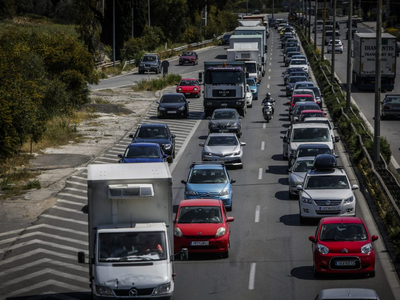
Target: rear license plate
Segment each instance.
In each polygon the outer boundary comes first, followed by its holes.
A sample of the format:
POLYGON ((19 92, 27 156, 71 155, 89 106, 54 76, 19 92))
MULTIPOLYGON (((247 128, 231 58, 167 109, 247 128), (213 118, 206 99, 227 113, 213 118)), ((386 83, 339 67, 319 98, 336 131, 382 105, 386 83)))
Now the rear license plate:
POLYGON ((335 264, 337 266, 355 266, 356 264, 356 262, 354 261, 336 261, 335 264))
POLYGON ((168 114, 176 114, 176 111, 167 111, 168 114))
POLYGON ((192 246, 207 246, 209 245, 209 241, 193 241, 189 244, 192 246))
POLYGON ((322 206, 324 207, 319 207, 319 210, 326 211, 340 210, 337 208, 339 207, 333 206, 322 206))
POLYGON ((221 103, 221 106, 227 106, 227 103, 221 103))

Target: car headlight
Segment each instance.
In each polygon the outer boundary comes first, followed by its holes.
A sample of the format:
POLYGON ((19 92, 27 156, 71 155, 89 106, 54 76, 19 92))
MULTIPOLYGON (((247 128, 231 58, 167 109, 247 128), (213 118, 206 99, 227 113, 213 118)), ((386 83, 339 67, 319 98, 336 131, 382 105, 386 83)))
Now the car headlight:
POLYGON ((317 251, 321 253, 322 254, 327 254, 329 253, 329 249, 325 246, 320 244, 317 244, 316 247, 317 251))
POLYGON ((185 190, 185 195, 190 196, 195 196, 198 194, 193 190, 187 190, 186 192, 185 190))
POLYGON ((239 123, 237 122, 233 123, 227 125, 230 127, 238 127, 239 123))
POLYGON ((298 185, 302 185, 302 182, 296 181, 294 181, 290 184, 295 187, 298 185))
POLYGON ((240 150, 236 152, 234 152, 234 155, 240 155, 241 154, 241 150, 240 150))
POLYGON ((161 111, 167 110, 165 108, 160 106, 160 107, 157 108, 161 111))
POLYGON ((364 254, 369 254, 372 250, 372 244, 370 243, 367 244, 361 247, 361 252, 364 254))
POLYGON ((165 283, 167 284, 163 284, 156 287, 153 293, 153 295, 157 295, 169 293, 171 289, 171 283, 165 283))
POLYGON ((352 203, 354 200, 354 196, 350 196, 350 197, 344 199, 344 203, 347 204, 348 203, 352 203))
POLYGON ((182 237, 183 235, 181 230, 179 229, 181 228, 174 228, 174 235, 178 237, 182 237))
POLYGON ((97 294, 102 295, 109 295, 113 296, 114 295, 112 290, 110 288, 103 286, 96 285, 96 290, 97 294))
POLYGON ((163 149, 166 150, 170 150, 172 147, 172 145, 170 144, 162 144, 163 149))
POLYGON ((302 202, 312 204, 312 199, 307 197, 303 197, 301 198, 302 202))
POLYGON ((183 111, 185 108, 185 106, 182 106, 178 108, 179 111, 183 111))
POLYGON ((198 88, 196 87, 193 88, 194 91, 198 91, 198 88))
POLYGON ((225 235, 226 231, 226 228, 225 227, 222 227, 218 228, 218 229, 216 233, 216 237, 219 237, 225 235))
POLYGON ((180 87, 179 86, 178 91, 182 91, 182 88, 180 87))
POLYGON ((205 152, 204 155, 207 156, 213 156, 213 153, 209 152, 205 152))
POLYGON ((230 194, 229 190, 227 189, 223 189, 219 194, 219 196, 225 196, 230 194))

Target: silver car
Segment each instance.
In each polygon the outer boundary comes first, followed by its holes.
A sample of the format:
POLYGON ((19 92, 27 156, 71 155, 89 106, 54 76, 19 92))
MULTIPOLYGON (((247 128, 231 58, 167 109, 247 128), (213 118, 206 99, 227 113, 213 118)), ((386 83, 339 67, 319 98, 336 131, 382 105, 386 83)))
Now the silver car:
POLYGON ((243 163, 242 159, 243 155, 243 148, 241 148, 247 144, 239 141, 235 133, 210 133, 207 138, 205 143, 198 144, 203 147, 202 154, 202 161, 223 161, 227 165, 237 166, 242 169, 243 163))
POLYGON ((383 119, 391 117, 399 118, 400 116, 400 95, 396 94, 389 94, 385 96, 385 97, 381 102, 381 119, 383 119))
POLYGON ((348 299, 346 300, 355 299, 362 299, 379 300, 380 298, 375 290, 362 288, 335 288, 333 289, 327 289, 320 291, 320 292, 315 299, 316 300, 329 300, 336 299, 334 300, 348 299))
POLYGON ((313 163, 315 158, 315 156, 306 156, 302 157, 298 157, 291 168, 288 170, 289 174, 289 199, 297 199, 299 194, 299 192, 296 187, 303 184, 304 178, 308 170, 309 170, 313 167, 313 163))

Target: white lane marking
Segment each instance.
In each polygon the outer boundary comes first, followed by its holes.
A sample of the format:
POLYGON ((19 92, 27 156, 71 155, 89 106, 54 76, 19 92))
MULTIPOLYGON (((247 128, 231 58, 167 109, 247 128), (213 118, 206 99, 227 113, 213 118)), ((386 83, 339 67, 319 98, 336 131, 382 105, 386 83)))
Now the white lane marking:
POLYGON ((265 141, 262 141, 261 146, 261 147, 262 152, 265 148, 265 141))
POLYGON ((272 79, 271 78, 271 76, 268 76, 268 80, 272 79))
POLYGON ((259 170, 258 179, 261 180, 262 178, 263 169, 261 168, 259 168, 259 170))
POLYGON ((59 217, 51 215, 45 214, 43 214, 38 217, 40 218, 48 218, 62 221, 69 222, 76 224, 87 225, 88 223, 89 222, 74 220, 76 219, 71 219, 59 217))
POLYGON ((260 205, 258 205, 256 206, 255 217, 255 222, 258 223, 260 219, 260 205))
POLYGON ((74 198, 83 200, 87 200, 88 199, 87 196, 80 196, 68 193, 60 192, 62 193, 58 193, 57 196, 65 196, 74 198))
POLYGON ((16 261, 27 258, 30 258, 37 254, 47 254, 47 258, 50 255, 63 258, 64 259, 68 259, 74 262, 75 264, 77 258, 76 254, 72 255, 64 254, 58 251, 52 251, 40 248, 37 248, 37 249, 30 251, 20 255, 14 256, 0 262, 0 266, 15 262, 16 261))
POLYGON ((266 123, 263 123, 263 129, 266 129, 266 123))
POLYGON ((254 289, 255 275, 256 267, 256 263, 251 263, 250 268, 249 285, 249 290, 253 290, 254 289))
POLYGON ((270 87, 269 83, 267 86, 267 89, 271 88, 270 87))
POLYGON ((7 249, 2 249, 1 248, 0 253, 4 253, 8 251, 32 245, 34 245, 38 244, 42 246, 48 246, 68 251, 75 252, 82 251, 82 249, 68 246, 55 243, 51 242, 44 241, 39 239, 34 239, 26 242, 15 244, 7 249))
POLYGON ((272 60, 272 57, 269 59, 272 60))
POLYGON ((17 234, 23 231, 24 230, 26 229, 24 228, 16 230, 6 232, 0 233, 0 237, 13 234, 17 233, 17 234))
POLYGON ((47 224, 42 223, 42 224, 30 226, 31 227, 26 228, 26 230, 35 230, 43 228, 52 229, 54 230, 66 232, 81 235, 87 237, 88 233, 85 231, 78 231, 75 229, 71 229, 62 227, 54 226, 47 224))

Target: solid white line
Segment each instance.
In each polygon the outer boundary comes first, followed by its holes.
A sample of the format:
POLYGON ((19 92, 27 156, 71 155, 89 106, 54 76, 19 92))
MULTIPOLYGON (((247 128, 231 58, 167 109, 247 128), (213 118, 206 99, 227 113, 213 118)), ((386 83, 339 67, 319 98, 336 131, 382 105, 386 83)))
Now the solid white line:
POLYGON ((255 275, 256 267, 256 263, 251 263, 250 268, 249 285, 249 290, 253 290, 254 289, 255 275))
POLYGON ((266 129, 266 123, 263 123, 263 129, 266 129))
POLYGON ((255 222, 258 223, 260 219, 260 205, 258 205, 256 206, 255 217, 255 222))
POLYGON ((271 88, 270 87, 269 83, 267 86, 267 89, 271 88))
POLYGON ((265 143, 266 142, 262 141, 261 146, 261 150, 264 150, 265 148, 265 143))
POLYGON ((24 230, 26 229, 24 228, 20 229, 12 231, 11 231, 0 233, 0 237, 3 236, 9 235, 12 234, 19 233, 24 230))
POLYGON ((268 76, 268 80, 272 79, 271 78, 271 76, 268 76))
POLYGON ((262 178, 263 169, 261 168, 259 168, 259 172, 258 179, 261 180, 262 178))

